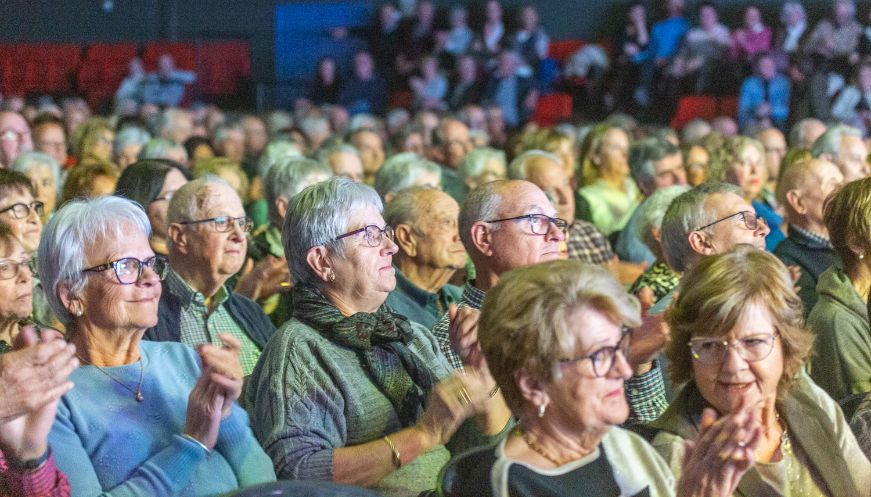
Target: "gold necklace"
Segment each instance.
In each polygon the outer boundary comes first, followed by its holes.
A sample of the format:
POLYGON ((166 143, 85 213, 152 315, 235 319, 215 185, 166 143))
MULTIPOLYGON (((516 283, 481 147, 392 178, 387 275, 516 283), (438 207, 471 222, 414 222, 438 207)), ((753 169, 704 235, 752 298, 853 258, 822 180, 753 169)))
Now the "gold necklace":
POLYGON ((517 430, 528 447, 558 467, 572 460, 571 459, 563 460, 562 461, 554 458, 547 453, 544 449, 533 440, 525 430, 518 426, 517 430))
POLYGON ((142 402, 144 399, 141 389, 144 372, 144 366, 142 356, 139 360, 140 366, 140 376, 139 381, 135 390, 116 378, 101 367, 86 360, 80 355, 76 354, 79 359, 83 362, 96 368, 111 380, 124 388, 134 394, 134 399, 138 402, 142 402))

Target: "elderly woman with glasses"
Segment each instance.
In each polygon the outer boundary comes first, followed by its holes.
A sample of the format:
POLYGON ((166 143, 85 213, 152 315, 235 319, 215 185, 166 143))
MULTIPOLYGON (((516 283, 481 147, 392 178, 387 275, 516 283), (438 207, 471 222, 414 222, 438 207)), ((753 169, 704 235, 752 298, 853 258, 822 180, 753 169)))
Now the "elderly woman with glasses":
MULTIPOLYGON (((293 282, 294 315, 271 338, 246 387, 245 404, 251 410, 255 434, 273 461, 279 479, 321 479, 370 487, 387 496, 410 496, 435 487, 438 471, 450 459, 445 444, 479 443, 483 435, 497 434, 506 426, 508 415, 484 364, 471 352, 461 354, 467 362, 466 374, 453 373, 434 336, 428 330, 391 311, 383 302, 396 285, 392 256, 397 250, 392 227, 384 225, 381 200, 373 188, 342 177, 311 185, 289 200, 283 228, 283 242, 293 282), (460 424, 477 414, 478 427, 460 424)), ((473 334, 472 311, 458 310, 453 329, 457 338, 473 334)))
POLYGON ((251 433, 246 414, 235 403, 243 387, 238 342, 229 334, 221 334, 225 346, 203 345, 196 349, 177 343, 141 341, 144 331, 157 323, 158 304, 167 267, 165 258, 155 255, 147 241, 151 232, 147 215, 137 203, 116 197, 102 197, 73 201, 61 208, 49 222, 38 250, 42 262, 39 271, 53 309, 64 324, 82 365, 70 378, 76 388, 62 398, 49 439, 60 468, 68 475, 73 495, 198 496, 221 494, 243 486, 275 479, 271 464, 251 433))
POLYGON ((36 199, 43 203, 44 208, 41 217, 42 223, 54 212, 61 180, 60 166, 50 155, 40 152, 29 152, 19 156, 12 165, 12 170, 21 173, 31 181, 36 199))
POLYGON ((755 466, 739 480, 735 496, 794 495, 865 496, 871 486, 871 465, 861 451, 837 403, 811 381, 803 370, 813 343, 813 335, 803 328, 801 301, 795 293, 789 270, 773 255, 742 244, 729 252, 704 258, 685 273, 678 296, 667 315, 672 335, 666 350, 674 384, 686 383, 669 408, 652 426, 659 432, 652 441, 678 475, 685 470, 686 440, 694 439, 705 424, 704 410, 710 407, 723 417, 748 406, 760 425, 755 466))
POLYGON ((478 337, 481 350, 519 425, 496 446, 484 447, 455 459, 443 472, 440 490, 446 496, 550 497, 576 495, 672 496, 677 495, 728 496, 734 489, 731 474, 741 475, 752 463, 754 423, 744 412, 713 422, 709 413, 703 435, 697 439, 688 461, 691 466, 677 483, 665 461, 640 437, 619 427, 630 415, 623 384, 633 374, 627 358, 631 336, 629 328, 640 324, 639 303, 603 268, 574 261, 553 261, 509 271, 488 293, 482 309, 478 337), (739 433, 746 435, 746 445, 740 445, 739 433))

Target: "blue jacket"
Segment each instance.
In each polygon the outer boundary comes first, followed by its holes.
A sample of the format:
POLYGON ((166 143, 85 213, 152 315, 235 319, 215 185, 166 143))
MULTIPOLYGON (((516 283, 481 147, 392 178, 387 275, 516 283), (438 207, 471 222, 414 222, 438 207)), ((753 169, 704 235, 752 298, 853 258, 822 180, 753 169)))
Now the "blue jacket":
POLYGON ((633 57, 633 62, 640 63, 656 58, 667 59, 671 58, 678 50, 685 34, 689 31, 690 27, 689 23, 683 16, 663 20, 654 24, 651 30, 650 41, 647 48, 633 57))
MULTIPOLYGON (((742 128, 753 122, 756 118, 756 110, 765 100, 765 91, 762 78, 758 76, 750 76, 744 80, 740 89, 738 108, 738 123, 742 128)), ((770 118, 774 124, 782 125, 786 121, 789 111, 790 89, 790 81, 785 77, 778 74, 770 81, 769 102, 771 108, 770 118)))

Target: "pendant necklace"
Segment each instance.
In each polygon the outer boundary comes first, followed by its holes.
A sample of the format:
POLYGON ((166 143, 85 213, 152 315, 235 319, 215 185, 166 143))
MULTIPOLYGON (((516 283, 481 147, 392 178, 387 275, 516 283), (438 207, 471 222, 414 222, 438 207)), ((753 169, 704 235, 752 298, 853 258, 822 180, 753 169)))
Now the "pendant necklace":
POLYGON ((111 380, 130 392, 134 395, 134 399, 138 402, 143 402, 144 397, 141 391, 142 381, 143 383, 144 367, 143 360, 140 356, 139 364, 140 362, 140 376, 139 381, 135 390, 123 382, 119 380, 102 368, 83 358, 78 354, 76 354, 79 359, 86 364, 93 366, 106 376, 111 380))

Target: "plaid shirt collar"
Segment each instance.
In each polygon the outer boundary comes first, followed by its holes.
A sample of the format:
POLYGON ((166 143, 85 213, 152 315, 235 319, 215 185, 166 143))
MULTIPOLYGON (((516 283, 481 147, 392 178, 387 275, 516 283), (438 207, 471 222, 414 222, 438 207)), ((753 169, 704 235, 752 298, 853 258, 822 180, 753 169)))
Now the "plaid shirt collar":
MULTIPOLYGON (((166 286, 170 293, 177 297, 181 300, 182 307, 186 309, 194 304, 205 308, 205 296, 191 287, 180 275, 170 268, 166 280, 166 286)), ((229 297, 229 293, 224 285, 216 293, 213 298, 216 306, 224 303, 229 297)))
POLYGON ((465 284, 461 298, 461 302, 476 310, 480 309, 486 296, 485 292, 479 289, 474 286, 474 281, 470 281, 465 284))

